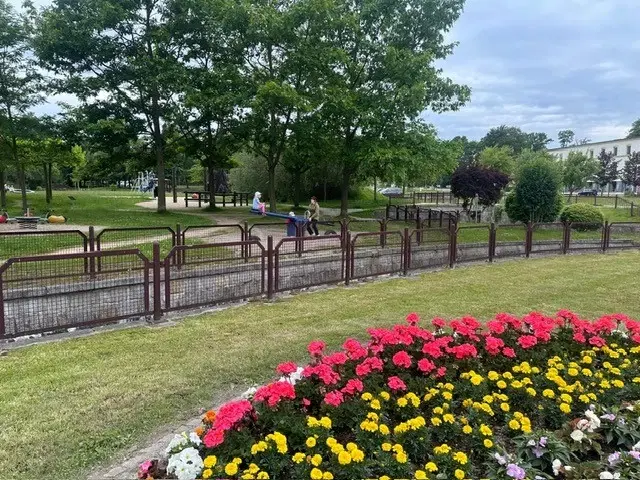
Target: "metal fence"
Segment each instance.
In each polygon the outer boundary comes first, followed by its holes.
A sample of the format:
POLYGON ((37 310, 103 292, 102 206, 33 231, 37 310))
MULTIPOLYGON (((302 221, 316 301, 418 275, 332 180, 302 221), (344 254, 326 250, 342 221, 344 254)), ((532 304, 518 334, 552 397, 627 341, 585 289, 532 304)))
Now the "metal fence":
MULTIPOLYGON (((270 298, 278 292, 329 284, 348 283, 352 280, 391 274, 405 274, 412 270, 444 267, 466 262, 489 261, 499 258, 631 249, 640 249, 640 223, 617 223, 598 225, 553 223, 533 225, 467 225, 438 228, 411 228, 402 222, 356 222, 341 224, 340 234, 308 237, 286 237, 276 241, 269 235, 266 242, 247 239, 248 228, 236 225, 231 227, 232 236, 240 236, 241 240, 210 243, 197 243, 201 233, 188 233, 203 227, 175 231, 166 227, 144 230, 153 240, 150 254, 139 248, 91 251, 91 239, 73 232, 82 242, 79 252, 13 257, 0 264, 0 338, 8 338, 150 316, 157 320, 166 312, 262 296, 270 298), (175 244, 165 254, 159 236, 175 244)), ((127 244, 138 233, 133 229, 113 229, 100 236, 99 247, 104 248, 107 241, 119 242, 117 234, 124 234, 127 244)))
POLYGON ((24 256, 42 255, 52 253, 77 253, 89 251, 89 238, 85 233, 79 230, 61 230, 33 231, 20 231, 0 232, 0 261, 15 257, 24 256))

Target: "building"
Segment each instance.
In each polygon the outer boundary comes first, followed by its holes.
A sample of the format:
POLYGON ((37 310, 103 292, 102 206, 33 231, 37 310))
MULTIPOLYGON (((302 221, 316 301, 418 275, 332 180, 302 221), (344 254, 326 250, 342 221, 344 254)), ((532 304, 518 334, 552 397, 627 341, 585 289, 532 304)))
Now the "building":
MULTIPOLYGON (((549 149, 549 153, 560 159, 566 159, 570 152, 580 152, 592 158, 597 158, 603 150, 608 153, 613 153, 618 163, 618 171, 621 173, 625 162, 632 153, 640 152, 640 137, 636 137, 590 143, 582 145, 569 146, 564 148, 549 149)), ((622 193, 629 189, 622 179, 618 178, 614 184, 606 186, 605 191, 622 193)))

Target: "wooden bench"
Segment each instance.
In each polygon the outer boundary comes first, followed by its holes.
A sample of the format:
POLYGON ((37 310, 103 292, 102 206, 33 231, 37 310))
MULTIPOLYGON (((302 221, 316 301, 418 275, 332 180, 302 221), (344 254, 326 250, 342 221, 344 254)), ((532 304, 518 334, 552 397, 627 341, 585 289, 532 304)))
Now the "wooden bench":
MULTIPOLYGON (((223 208, 231 204, 235 207, 244 205, 249 206, 253 198, 250 193, 230 192, 232 193, 216 193, 216 201, 221 197, 223 201, 219 202, 223 208)), ((206 191, 185 191, 185 206, 188 207, 190 202, 198 202, 198 207, 202 208, 202 203, 210 203, 210 192, 206 191), (198 198, 192 198, 195 194, 198 198)))
POLYGON ((189 201, 198 203, 198 207, 201 208, 203 203, 210 203, 210 196, 209 192, 205 191, 185 191, 185 207, 189 207, 189 201), (195 194, 198 198, 192 198, 195 194))

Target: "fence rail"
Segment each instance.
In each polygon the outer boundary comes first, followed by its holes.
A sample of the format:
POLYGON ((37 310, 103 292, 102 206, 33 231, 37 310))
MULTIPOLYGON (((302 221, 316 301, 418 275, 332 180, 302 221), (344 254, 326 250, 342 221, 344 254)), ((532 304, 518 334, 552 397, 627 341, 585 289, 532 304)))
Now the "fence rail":
POLYGON ((157 237, 148 253, 142 248, 93 250, 116 232, 135 235, 137 229, 115 229, 100 236, 101 242, 91 243, 92 236, 75 235, 82 241, 80 252, 42 255, 24 255, 10 258, 0 265, 0 338, 9 338, 108 323, 125 319, 148 317, 158 320, 166 312, 264 296, 269 298, 279 292, 321 285, 342 283, 349 284, 352 280, 391 274, 405 274, 413 270, 444 267, 466 262, 495 260, 500 258, 631 249, 640 249, 640 223, 570 224, 559 223, 518 225, 461 225, 445 222, 440 229, 439 222, 429 229, 424 222, 397 223, 385 221, 341 223, 340 234, 314 237, 286 237, 277 241, 268 235, 266 243, 249 237, 247 226, 232 225, 231 231, 238 230, 240 240, 212 243, 194 243, 190 233, 201 227, 174 230, 163 227, 143 230, 150 236, 164 235, 174 244, 165 255, 157 237))

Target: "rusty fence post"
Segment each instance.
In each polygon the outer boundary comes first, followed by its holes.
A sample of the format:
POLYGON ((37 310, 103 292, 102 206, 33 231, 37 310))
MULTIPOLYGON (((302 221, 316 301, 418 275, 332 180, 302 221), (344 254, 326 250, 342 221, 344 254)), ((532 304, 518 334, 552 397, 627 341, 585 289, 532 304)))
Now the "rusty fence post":
POLYGON ((403 259, 402 263, 403 273, 405 276, 407 275, 411 260, 410 255, 410 238, 409 229, 405 227, 402 241, 403 245, 402 252, 403 250, 403 259))
POLYGON ((4 338, 6 334, 5 319, 4 300, 3 289, 3 279, 4 269, 0 273, 0 338, 4 338))
MULTIPOLYGON (((160 247, 159 243, 157 241, 153 243, 153 317, 154 321, 158 321, 162 315, 161 286, 161 270, 160 247)), ((168 282, 168 279, 164 280, 168 282)))
POLYGON ((384 248, 386 245, 386 237, 385 233, 387 230, 387 223, 385 220, 381 220, 380 222, 379 220, 380 226, 380 237, 379 242, 381 247, 384 248))
POLYGON ((344 256, 345 260, 344 265, 344 271, 345 285, 349 286, 350 282, 350 276, 351 254, 352 256, 351 247, 351 231, 346 231, 343 244, 343 251, 345 252, 344 256))
POLYGON ((273 240, 273 236, 268 236, 267 241, 267 298, 270 299, 273 297, 274 289, 274 263, 273 240))
MULTIPOLYGON (((172 247, 183 245, 185 242, 184 234, 181 227, 181 224, 177 223, 176 228, 175 235, 173 239, 173 243, 172 247)), ((171 260, 174 264, 180 266, 182 263, 181 255, 179 254, 177 255, 173 255, 171 260)))
POLYGON ((528 222, 526 225, 525 240, 525 254, 526 258, 529 258, 531 253, 533 237, 532 222, 528 222))
POLYGON ((453 268, 457 260, 457 241, 458 229, 456 223, 451 223, 449 230, 449 267, 453 268))
MULTIPOLYGON (((94 226, 89 226, 88 244, 89 252, 93 252, 96 251, 96 243, 95 230, 94 226)), ((91 278, 94 278, 95 272, 96 272, 95 257, 91 256, 89 259, 89 271, 91 278)))
POLYGON ((605 221, 602 238, 602 252, 605 253, 609 247, 610 245, 610 233, 612 225, 607 221, 605 221))
POLYGON ((489 228, 489 247, 488 258, 490 263, 492 263, 494 259, 495 255, 496 247, 496 225, 492 221, 489 228))
POLYGON ((565 256, 567 254, 570 248, 571 230, 571 224, 568 222, 563 222, 563 239, 562 252, 565 256))

